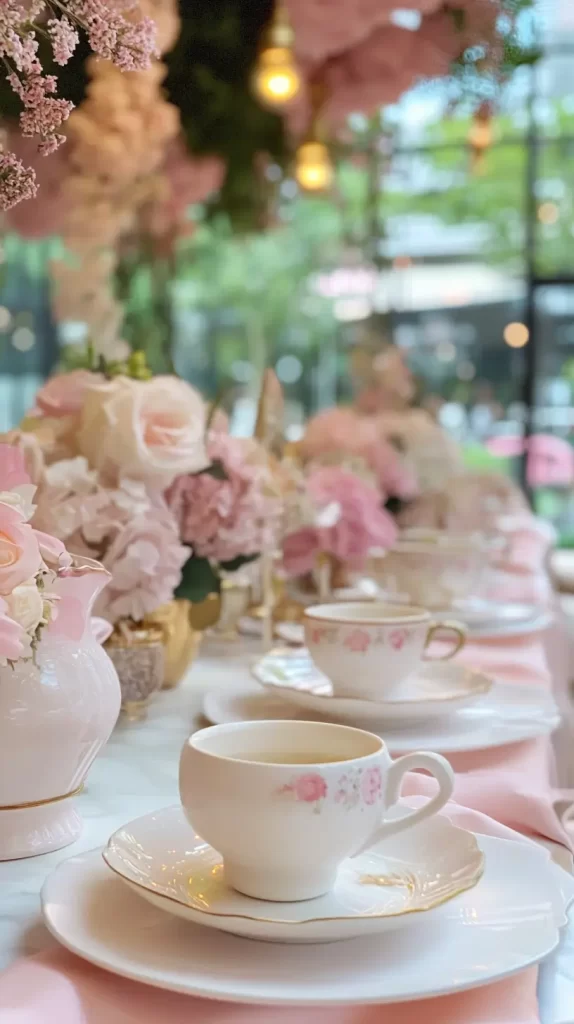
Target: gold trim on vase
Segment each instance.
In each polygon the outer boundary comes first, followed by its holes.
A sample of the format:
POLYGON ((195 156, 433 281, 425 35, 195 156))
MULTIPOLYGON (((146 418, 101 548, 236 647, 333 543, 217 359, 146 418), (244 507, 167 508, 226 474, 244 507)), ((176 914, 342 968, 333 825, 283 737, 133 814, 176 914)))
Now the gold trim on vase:
POLYGON ((51 798, 47 798, 42 800, 26 802, 12 805, 0 806, 0 811, 13 811, 31 809, 49 805, 67 800, 77 796, 83 791, 84 785, 83 783, 74 790, 66 794, 51 798))

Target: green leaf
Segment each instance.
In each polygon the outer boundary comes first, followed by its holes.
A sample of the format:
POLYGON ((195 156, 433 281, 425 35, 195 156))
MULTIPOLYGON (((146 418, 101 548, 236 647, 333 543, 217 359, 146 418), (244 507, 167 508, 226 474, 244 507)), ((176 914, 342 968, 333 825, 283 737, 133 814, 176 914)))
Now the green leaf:
POLYGON ((221 587, 221 581, 217 571, 208 559, 191 555, 183 567, 181 581, 175 592, 175 597, 188 600, 195 603, 199 603, 207 598, 211 594, 219 594, 221 587))
POLYGON ((245 565, 253 562, 259 557, 259 553, 248 555, 241 555, 231 560, 220 563, 220 568, 226 572, 235 572, 245 565))

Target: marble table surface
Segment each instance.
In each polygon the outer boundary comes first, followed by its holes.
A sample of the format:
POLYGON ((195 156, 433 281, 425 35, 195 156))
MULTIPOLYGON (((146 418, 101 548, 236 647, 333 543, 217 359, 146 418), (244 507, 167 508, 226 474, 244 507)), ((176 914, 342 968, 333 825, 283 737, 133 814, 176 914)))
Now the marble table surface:
MULTIPOLYGON (((232 685, 239 675, 245 673, 249 656, 257 652, 257 641, 237 645, 207 640, 204 645, 201 656, 182 685, 175 690, 161 692, 150 706, 147 721, 138 723, 120 721, 105 749, 94 763, 77 806, 84 819, 84 832, 76 844, 61 851, 27 860, 0 863, 0 971, 19 956, 32 954, 51 948, 55 942, 43 925, 40 913, 39 892, 46 877, 60 861, 72 855, 104 845, 111 833, 128 821, 141 815, 178 802, 178 762, 181 748, 189 733, 202 724, 201 709, 203 693, 211 686, 232 685)), ((539 992, 542 1024, 574 1024, 574 916, 565 931, 560 948, 540 969, 539 992)), ((562 847, 547 843, 558 862, 569 870, 570 859, 562 847)))

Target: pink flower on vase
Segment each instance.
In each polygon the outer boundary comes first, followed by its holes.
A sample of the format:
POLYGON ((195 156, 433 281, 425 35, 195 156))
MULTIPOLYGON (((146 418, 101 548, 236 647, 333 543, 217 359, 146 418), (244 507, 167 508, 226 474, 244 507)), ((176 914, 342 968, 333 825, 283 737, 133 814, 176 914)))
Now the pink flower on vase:
POLYGON ((71 565, 72 560, 62 541, 46 533, 35 529, 34 531, 42 559, 47 566, 52 569, 56 569, 71 565))
POLYGON ((359 414, 351 408, 335 407, 321 412, 310 420, 300 446, 303 457, 307 462, 319 461, 326 456, 337 456, 362 459, 374 475, 381 492, 381 501, 391 496, 407 499, 413 497, 418 490, 415 478, 391 443, 382 435, 375 418, 359 414))
POLYGON ((175 377, 160 376, 144 381, 119 376, 110 381, 98 382, 86 389, 77 440, 80 453, 87 458, 91 466, 113 477, 127 477, 161 487, 169 486, 180 473, 198 471, 207 465, 204 443, 205 405, 199 393, 186 382, 175 377))
POLYGON ((125 617, 138 621, 172 599, 174 591, 180 582, 182 568, 189 557, 189 549, 180 544, 177 525, 172 515, 160 498, 144 512, 115 526, 111 535, 111 542, 99 560, 112 575, 112 579, 100 598, 96 613, 112 622, 125 617))
POLYGON ((275 490, 265 455, 258 443, 250 439, 233 437, 218 430, 209 434, 207 452, 211 462, 221 462, 226 479, 218 479, 208 473, 179 477, 165 496, 179 524, 183 542, 189 544, 197 555, 224 563, 241 556, 256 555, 275 543, 281 511, 281 502, 275 490))
POLYGON ((329 553, 345 564, 360 568, 373 548, 389 548, 394 544, 397 532, 393 518, 381 505, 381 497, 377 488, 349 470, 336 466, 319 466, 312 470, 306 480, 306 487, 317 511, 316 525, 302 527, 286 537, 283 545, 285 569, 291 575, 301 575, 315 569, 317 553, 329 553), (320 525, 321 511, 330 507, 337 510, 337 515, 332 517, 329 525, 320 525))
POLYGON ((364 803, 370 806, 381 799, 382 794, 382 778, 380 768, 377 766, 366 769, 361 780, 361 792, 364 803))
POLYGON ((8 595, 18 586, 37 574, 41 567, 42 561, 37 539, 33 529, 25 520, 21 512, 17 508, 0 501, 0 594, 8 595))
POLYGON ((79 369, 66 373, 59 374, 47 380, 36 396, 36 406, 37 412, 49 417, 74 416, 80 413, 84 402, 87 389, 96 383, 104 381, 101 376, 86 370, 79 369))
POLYGON ((0 597, 0 664, 7 661, 15 661, 21 657, 24 652, 26 635, 22 626, 8 615, 8 606, 5 600, 0 597))
POLYGON ((392 647, 396 650, 401 650, 409 637, 409 631, 403 628, 399 628, 394 630, 390 633, 389 638, 392 647))
POLYGON ((12 444, 0 444, 0 491, 11 491, 22 485, 29 485, 30 479, 26 467, 24 455, 21 449, 12 444))
POLYGON ((345 639, 344 644, 349 650, 355 653, 364 653, 369 649, 371 642, 369 634, 365 630, 355 629, 345 639))
POLYGON ((302 576, 312 571, 315 567, 320 550, 318 532, 315 527, 307 526, 288 534, 283 541, 283 563, 286 573, 292 577, 302 576))
POLYGON ((297 801, 308 803, 316 803, 327 796, 328 789, 327 784, 323 776, 315 772, 305 774, 297 777, 291 782, 281 789, 281 793, 293 795, 297 801))

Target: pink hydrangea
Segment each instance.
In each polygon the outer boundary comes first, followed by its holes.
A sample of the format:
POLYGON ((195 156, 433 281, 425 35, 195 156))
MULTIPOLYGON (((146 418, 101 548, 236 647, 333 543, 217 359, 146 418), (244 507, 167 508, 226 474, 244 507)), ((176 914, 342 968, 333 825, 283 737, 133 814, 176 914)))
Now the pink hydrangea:
POLYGON ((179 523, 183 542, 190 545, 196 554, 220 562, 227 562, 239 556, 257 555, 275 542, 281 509, 280 501, 273 488, 268 466, 262 450, 255 441, 231 436, 221 432, 211 432, 206 449, 211 460, 221 462, 227 479, 218 479, 208 474, 184 476, 177 479, 167 493, 167 500, 179 523))
POLYGON ((321 509, 335 508, 338 514, 334 522, 327 526, 306 526, 288 535, 283 542, 284 563, 286 571, 292 576, 304 575, 314 569, 320 552, 331 554, 343 563, 358 567, 363 564, 372 548, 390 548, 396 540, 397 530, 394 520, 382 506, 379 491, 360 477, 338 466, 321 466, 312 471, 307 480, 307 487, 317 509, 319 522, 321 509))
POLYGON ((309 421, 301 446, 302 457, 308 462, 318 461, 327 456, 339 455, 343 458, 361 458, 377 479, 383 501, 390 497, 410 499, 417 493, 417 483, 411 471, 403 462, 400 455, 390 442, 383 437, 374 418, 360 415, 351 408, 334 407, 318 414, 309 421))
POLYGON ((138 621, 172 599, 173 594, 181 579, 181 570, 189 555, 189 550, 180 543, 176 521, 162 501, 158 501, 145 511, 124 523, 115 533, 114 538, 100 560, 112 575, 109 586, 102 592, 96 612, 112 623, 125 617, 138 621))

